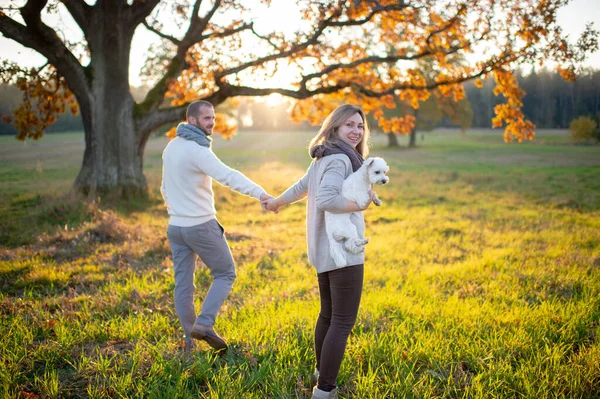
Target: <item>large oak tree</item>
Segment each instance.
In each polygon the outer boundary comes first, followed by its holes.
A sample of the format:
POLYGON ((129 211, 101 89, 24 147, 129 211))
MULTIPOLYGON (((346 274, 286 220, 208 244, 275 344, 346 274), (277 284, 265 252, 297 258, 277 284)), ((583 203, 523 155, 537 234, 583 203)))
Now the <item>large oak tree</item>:
POLYGON ((497 94, 506 96, 507 102, 497 107, 493 126, 505 126, 505 139, 532 137, 534 126, 523 118, 520 99, 523 95, 511 72, 517 64, 554 61, 565 78, 572 79, 585 55, 598 48, 597 34, 590 25, 574 45, 569 42, 556 22, 557 12, 568 0, 394 0, 299 0, 297 10, 303 21, 296 32, 270 32, 247 18, 251 2, 239 0, 185 1, 134 0, 99 0, 93 4, 80 0, 29 0, 0 9, 0 33, 36 51, 48 59, 48 66, 27 71, 11 63, 4 63, 0 75, 7 81, 14 80, 25 93, 23 105, 13 116, 21 138, 39 138, 58 113, 70 108, 81 112, 85 131, 85 154, 75 187, 85 193, 117 192, 124 197, 146 192, 146 182, 142 171, 144 147, 152 131, 163 125, 183 120, 187 103, 201 98, 217 105, 237 96, 260 96, 277 93, 297 100, 291 116, 317 123, 339 102, 357 102, 373 114, 384 132, 409 133, 414 122, 409 116, 386 118, 383 109, 395 107, 396 97, 417 107, 434 89, 456 100, 464 96, 462 82, 494 76, 497 94), (155 83, 143 101, 135 102, 131 94, 129 76, 130 57, 134 32, 141 26, 155 34, 163 41, 148 58, 147 70, 155 83), (59 34, 59 28, 48 22, 46 15, 64 7, 82 31, 84 43, 73 43, 59 34), (283 85, 266 83, 262 76, 275 76, 282 67, 294 73, 296 79, 283 85), (433 59, 427 79, 410 63, 426 57, 433 59), (457 55, 474 60, 466 66, 447 61, 457 55))

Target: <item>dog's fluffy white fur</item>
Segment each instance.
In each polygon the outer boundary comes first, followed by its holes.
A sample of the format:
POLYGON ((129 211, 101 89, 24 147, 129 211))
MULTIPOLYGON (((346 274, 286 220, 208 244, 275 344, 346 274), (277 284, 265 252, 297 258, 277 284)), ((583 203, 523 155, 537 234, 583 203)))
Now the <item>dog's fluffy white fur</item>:
MULTIPOLYGON (((326 230, 329 242, 330 254, 338 268, 347 265, 346 251, 353 254, 359 254, 365 250, 365 245, 369 242, 369 238, 360 238, 355 225, 351 222, 350 217, 351 213, 333 214, 335 213, 325 212, 326 230)), ((342 190, 342 194, 346 199, 355 202, 363 208, 368 202, 370 197, 369 192, 373 184, 385 184, 390 180, 385 174, 390 170, 384 159, 377 157, 373 158, 368 158, 359 169, 344 180, 342 190)), ((375 194, 373 201, 377 206, 381 206, 381 202, 375 194)))

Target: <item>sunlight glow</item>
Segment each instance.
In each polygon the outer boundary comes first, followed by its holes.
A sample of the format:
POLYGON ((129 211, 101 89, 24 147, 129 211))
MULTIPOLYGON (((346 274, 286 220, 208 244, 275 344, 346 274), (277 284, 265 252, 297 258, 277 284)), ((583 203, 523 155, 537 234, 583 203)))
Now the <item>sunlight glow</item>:
POLYGON ((267 97, 265 101, 267 105, 271 108, 273 108, 280 104, 283 98, 282 94, 276 93, 272 93, 267 97))

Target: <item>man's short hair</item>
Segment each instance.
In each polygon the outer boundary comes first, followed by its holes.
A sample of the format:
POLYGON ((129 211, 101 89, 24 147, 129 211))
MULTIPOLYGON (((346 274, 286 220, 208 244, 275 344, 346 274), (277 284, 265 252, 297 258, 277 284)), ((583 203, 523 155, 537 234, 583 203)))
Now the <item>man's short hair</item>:
POLYGON ((199 113, 201 108, 204 107, 208 107, 213 108, 213 106, 210 102, 203 100, 198 100, 189 104, 189 105, 186 112, 186 121, 191 116, 197 117, 195 116, 199 115, 199 113))

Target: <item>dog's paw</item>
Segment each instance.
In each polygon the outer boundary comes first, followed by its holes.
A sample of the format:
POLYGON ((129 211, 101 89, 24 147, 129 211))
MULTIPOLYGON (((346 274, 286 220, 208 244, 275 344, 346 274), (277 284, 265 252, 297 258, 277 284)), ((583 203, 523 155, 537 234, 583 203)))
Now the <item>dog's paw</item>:
POLYGON ((365 251, 365 247, 368 242, 369 242, 369 238, 362 239, 358 238, 355 239, 347 241, 344 246, 347 251, 353 254, 359 254, 365 251))
POLYGON ((382 201, 378 198, 375 198, 374 197, 373 202, 376 206, 380 206, 382 205, 382 201))
POLYGON ((343 235, 334 233, 335 234, 332 234, 333 239, 338 242, 343 243, 347 241, 348 237, 344 236, 343 235))
POLYGON ((365 246, 369 243, 370 239, 368 238, 364 238, 366 239, 361 239, 357 240, 356 244, 358 248, 357 248, 359 252, 358 253, 364 252, 365 250, 365 246))

